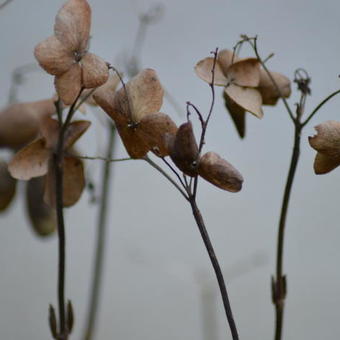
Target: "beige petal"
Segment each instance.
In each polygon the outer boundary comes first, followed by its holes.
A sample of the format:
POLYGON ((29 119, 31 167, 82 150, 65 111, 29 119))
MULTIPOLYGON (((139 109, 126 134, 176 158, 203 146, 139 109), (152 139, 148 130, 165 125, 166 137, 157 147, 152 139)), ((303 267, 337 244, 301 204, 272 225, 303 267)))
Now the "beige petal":
POLYGON ((38 177, 32 179, 28 181, 26 188, 26 206, 27 210, 31 223, 33 229, 36 234, 44 237, 53 234, 57 227, 56 212, 45 203, 43 199, 44 191, 44 177, 38 177))
POLYGON ((104 84, 108 80, 109 72, 107 64, 103 59, 91 53, 87 53, 81 60, 82 70, 82 81, 83 87, 88 88, 93 88, 98 87, 104 84))
POLYGON ((80 92, 81 88, 82 77, 81 72, 81 68, 79 64, 73 64, 69 71, 60 76, 56 76, 55 80, 55 84, 56 90, 60 98, 65 105, 71 105, 76 99, 80 92))
POLYGON ((1 212, 7 209, 13 198, 15 194, 16 190, 16 181, 10 174, 8 170, 8 166, 7 163, 2 160, 0 160, 0 212, 1 212))
MULTIPOLYGON (((208 57, 198 62, 195 67, 195 71, 196 73, 201 79, 210 84, 212 83, 212 73, 214 61, 214 58, 210 57, 208 57)), ((217 61, 216 63, 214 73, 214 85, 222 86, 226 86, 228 84, 228 80, 224 74, 220 65, 217 61)))
POLYGON ((237 192, 241 190, 243 181, 243 177, 242 176, 237 169, 233 167, 230 163, 223 159, 217 154, 213 152, 208 152, 202 156, 200 160, 198 169, 199 175, 211 183, 220 188, 232 192, 237 192))
POLYGON ((153 69, 145 69, 140 72, 134 77, 126 84, 126 88, 128 96, 127 100, 125 91, 117 93, 117 97, 119 95, 125 97, 125 101, 128 102, 129 106, 131 110, 131 117, 127 111, 125 114, 132 119, 133 122, 140 122, 142 118, 146 115, 160 111, 163 101, 164 90, 163 89, 156 73, 153 69))
POLYGON ((258 87, 260 80, 260 65, 259 61, 255 58, 246 58, 248 59, 243 59, 236 62, 229 67, 227 71, 227 76, 230 81, 234 84, 241 86, 250 87, 258 87))
POLYGON ((234 63, 241 59, 236 55, 235 55, 233 59, 234 52, 230 50, 224 49, 225 50, 221 50, 218 54, 218 61, 224 74, 228 74, 227 73, 228 68, 233 64, 231 63, 234 63))
POLYGON ((242 138, 246 137, 245 136, 246 127, 245 122, 245 118, 246 114, 244 109, 237 104, 230 98, 224 93, 225 105, 230 115, 239 135, 242 138))
POLYGON ((54 36, 51 36, 36 46, 34 52, 35 57, 38 61, 40 65, 44 70, 50 74, 55 75, 60 75, 68 71, 75 62, 74 56, 72 52, 64 47, 60 41, 54 36))
POLYGON ((58 143, 59 135, 59 122, 49 116, 44 116, 40 121, 40 132, 42 136, 45 140, 45 148, 51 149, 55 149, 58 143))
MULTIPOLYGON (((258 88, 260 92, 262 97, 263 105, 275 105, 280 97, 280 96, 275 86, 265 70, 261 69, 260 72, 260 82, 258 88)), ((270 73, 272 77, 278 86, 283 97, 288 98, 291 93, 291 83, 289 79, 285 76, 279 73, 271 71, 270 73)))
POLYGON ((56 17, 54 29, 55 35, 66 48, 72 51, 82 52, 86 49, 88 45, 89 35, 91 23, 91 8, 86 0, 68 0, 59 11, 56 17))
POLYGON ((145 116, 140 122, 136 129, 141 139, 146 141, 148 145, 148 151, 154 151, 158 156, 163 157, 169 155, 169 151, 165 139, 165 134, 175 135, 177 131, 177 127, 176 125, 169 116, 163 113, 153 113, 145 116))
POLYGON ((181 171, 189 176, 193 177, 197 176, 197 160, 199 151, 197 143, 194 134, 191 121, 190 121, 183 124, 178 128, 172 149, 170 151, 170 156, 173 161, 176 165, 181 171))
POLYGON ((340 122, 336 121, 327 121, 323 123, 316 126, 317 135, 313 136, 314 137, 309 137, 309 142, 312 147, 316 150, 326 154, 331 157, 338 158, 340 155, 340 122))
POLYGON ((314 164, 314 170, 316 174, 325 174, 331 171, 340 165, 340 157, 338 156, 337 158, 331 157, 325 154, 318 152, 315 159, 314 164))
POLYGON ((45 148, 45 142, 43 138, 41 138, 33 142, 25 147, 15 154, 8 167, 10 173, 14 178, 22 180, 27 180, 36 177, 42 176, 46 174, 48 169, 48 162, 50 155, 49 150, 45 148))
POLYGON ((263 112, 261 107, 262 103, 262 98, 260 94, 256 89, 243 87, 231 84, 225 90, 226 95, 238 105, 246 111, 251 113, 255 115, 256 117, 261 118, 263 117, 263 112))
POLYGON ((91 124, 91 123, 92 122, 83 120, 81 121, 74 121, 70 123, 65 133, 64 140, 64 150, 68 149, 73 146, 74 143, 84 134, 91 124))

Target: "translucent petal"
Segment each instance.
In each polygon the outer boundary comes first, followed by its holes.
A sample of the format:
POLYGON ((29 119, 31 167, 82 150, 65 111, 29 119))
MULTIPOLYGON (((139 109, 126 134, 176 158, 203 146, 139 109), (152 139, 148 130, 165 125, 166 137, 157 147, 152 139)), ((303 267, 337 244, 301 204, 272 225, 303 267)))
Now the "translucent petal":
POLYGON ((230 81, 234 84, 241 86, 248 87, 258 87, 260 80, 260 64, 256 58, 246 58, 248 59, 243 59, 236 62, 229 67, 227 71, 227 76, 230 81))
POLYGON ((88 88, 94 88, 102 85, 108 80, 109 72, 108 67, 105 61, 99 57, 91 53, 87 53, 81 60, 82 70, 82 83, 83 87, 88 88))
MULTIPOLYGON (((210 84, 212 83, 212 73, 214 62, 214 58, 210 57, 208 57, 198 62, 195 67, 195 71, 196 73, 201 79, 210 84)), ((215 66, 214 73, 214 84, 220 86, 225 86, 228 84, 228 80, 224 74, 221 67, 219 63, 217 62, 215 66)))

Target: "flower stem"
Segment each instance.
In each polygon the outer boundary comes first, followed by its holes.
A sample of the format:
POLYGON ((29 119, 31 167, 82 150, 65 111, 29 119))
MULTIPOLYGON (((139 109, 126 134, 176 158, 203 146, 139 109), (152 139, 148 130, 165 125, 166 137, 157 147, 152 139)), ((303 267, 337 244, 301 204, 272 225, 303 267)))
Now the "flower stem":
MULTIPOLYGON (((97 320, 99 302, 100 302, 104 260, 106 242, 107 226, 108 205, 110 189, 110 182, 112 175, 112 162, 105 162, 103 167, 101 195, 100 206, 98 218, 97 234, 96 251, 95 255, 92 279, 92 284, 90 300, 88 313, 85 333, 83 337, 86 340, 91 340, 95 331, 97 320)), ((109 124, 109 140, 107 146, 106 159, 111 159, 113 156, 116 136, 114 124, 109 124)))

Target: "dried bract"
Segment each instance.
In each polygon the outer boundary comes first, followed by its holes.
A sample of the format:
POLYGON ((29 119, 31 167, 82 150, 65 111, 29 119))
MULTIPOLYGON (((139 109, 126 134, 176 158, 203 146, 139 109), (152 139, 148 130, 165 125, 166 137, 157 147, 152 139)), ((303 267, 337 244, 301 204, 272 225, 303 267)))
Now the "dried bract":
POLYGON ((7 208, 11 202, 15 194, 16 190, 16 180, 12 177, 8 171, 7 167, 7 163, 1 160, 0 161, 0 212, 1 212, 7 209, 7 208))

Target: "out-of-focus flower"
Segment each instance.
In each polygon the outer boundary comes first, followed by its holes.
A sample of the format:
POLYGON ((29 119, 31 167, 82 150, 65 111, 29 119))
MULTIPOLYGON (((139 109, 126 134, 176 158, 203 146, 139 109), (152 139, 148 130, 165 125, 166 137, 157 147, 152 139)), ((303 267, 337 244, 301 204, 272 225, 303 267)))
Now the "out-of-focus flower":
POLYGON ((64 104, 68 105, 72 104, 80 92, 81 88, 95 88, 105 83, 108 78, 108 67, 105 61, 99 57, 87 51, 89 42, 91 21, 91 8, 86 0, 68 0, 59 11, 56 17, 54 28, 54 35, 48 38, 36 46, 34 53, 36 58, 43 69, 50 74, 55 76, 55 84, 57 92, 64 104))
POLYGON ((11 202, 15 194, 16 190, 16 180, 9 174, 6 161, 0 160, 0 210, 1 212, 7 209, 7 208, 11 202))
POLYGON ((323 123, 316 126, 315 128, 317 132, 316 136, 309 137, 309 142, 312 148, 314 148, 317 152, 314 163, 314 170, 316 174, 325 174, 331 171, 340 165, 340 122, 334 121, 327 121, 323 123))
POLYGON ((178 128, 169 116, 159 111, 162 106, 164 91, 154 70, 150 69, 145 69, 138 74, 133 78, 115 94, 114 91, 105 88, 105 87, 97 89, 94 94, 94 99, 103 110, 115 121, 117 129, 128 153, 133 158, 143 158, 149 151, 153 151, 158 155, 163 157, 169 154, 164 138, 166 133, 174 135, 178 128))
MULTIPOLYGON (((28 180, 35 177, 46 176, 44 199, 49 206, 55 207, 55 181, 54 170, 52 160, 53 155, 57 148, 59 132, 59 122, 53 119, 48 117, 43 120, 41 127, 41 131, 42 137, 29 144, 19 151, 13 158, 9 164, 9 171, 13 177, 22 180, 28 180)), ((77 202, 80 197, 85 184, 83 164, 80 159, 70 154, 69 150, 73 145, 88 128, 91 122, 85 121, 75 121, 69 124, 65 133, 64 143, 63 172, 63 203, 65 207, 71 206, 77 202)))

